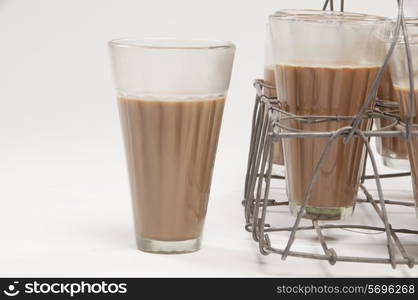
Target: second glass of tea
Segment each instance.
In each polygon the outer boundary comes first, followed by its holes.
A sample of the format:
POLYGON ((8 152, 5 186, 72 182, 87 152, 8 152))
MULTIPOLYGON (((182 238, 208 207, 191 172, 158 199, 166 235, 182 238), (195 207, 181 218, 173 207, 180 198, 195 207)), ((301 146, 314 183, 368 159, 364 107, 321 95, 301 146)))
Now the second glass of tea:
POLYGON ((109 42, 121 122, 125 145, 134 215, 137 248, 146 252, 168 253, 181 253, 197 251, 200 247, 202 232, 207 208, 213 170, 225 100, 230 80, 235 48, 231 42, 211 40, 150 39, 142 40, 120 39, 109 42))
MULTIPOLYGON (((308 10, 281 10, 270 17, 270 24, 277 94, 282 110, 295 116, 354 116, 363 104, 375 79, 384 58, 384 43, 374 34, 387 22, 386 18, 355 13, 308 10)), ((345 144, 340 137, 333 144, 319 172, 303 212, 304 218, 324 220, 337 220, 347 218, 352 214, 357 197, 357 193, 365 155, 365 147, 357 136, 345 144)), ((287 186, 291 212, 296 215, 301 208, 311 177, 329 138, 305 138, 283 138, 287 186)), ((286 127, 305 132, 331 132, 350 125, 351 121, 303 122, 299 119, 288 119, 282 118, 280 122, 286 127)), ((358 127, 362 130, 367 129, 371 123, 367 120, 363 120, 358 127)))

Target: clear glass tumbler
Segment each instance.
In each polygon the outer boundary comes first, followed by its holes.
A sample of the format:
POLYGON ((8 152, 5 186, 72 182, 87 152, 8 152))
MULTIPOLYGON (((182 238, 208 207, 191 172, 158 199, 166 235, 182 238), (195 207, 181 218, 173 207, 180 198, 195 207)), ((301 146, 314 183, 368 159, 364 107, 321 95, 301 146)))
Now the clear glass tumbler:
MULTIPOLYGON (((274 65, 272 53, 271 43, 271 39, 268 24, 266 27, 265 45, 264 62, 264 79, 265 83, 270 87, 264 87, 264 96, 276 98, 277 97, 276 88, 276 84, 274 72, 274 65)), ((274 145, 274 154, 272 158, 273 162, 273 173, 277 175, 284 175, 284 161, 283 146, 280 138, 274 145)))
MULTIPOLYGON (((400 104, 400 114, 402 119, 406 122, 411 114, 409 103, 410 103, 410 91, 411 93, 405 42, 401 36, 394 51, 390 66, 394 85, 395 94, 395 98, 400 104)), ((412 78, 414 83, 413 100, 415 103, 415 116, 413 120, 415 127, 413 130, 417 130, 418 120, 418 19, 414 18, 415 19, 406 19, 406 26, 408 33, 408 38, 411 55, 411 59, 413 70, 412 78)), ((412 183, 415 201, 418 208, 418 137, 413 135, 410 140, 407 141, 409 159, 412 177, 412 183)), ((387 47, 389 47, 390 43, 387 43, 387 47)), ((418 209, 417 210, 417 218, 418 216, 418 209)))
MULTIPOLYGON (((407 144, 405 140, 400 137, 378 137, 376 140, 376 145, 377 151, 381 156, 384 165, 391 168, 401 170, 409 170, 409 166, 407 144)), ((392 77, 390 70, 390 68, 387 68, 381 81, 377 94, 377 96, 379 103, 377 107, 381 112, 399 115, 400 105, 395 94, 392 77)), ((399 125, 391 126, 393 122, 392 120, 380 119, 376 119, 376 129, 387 128, 387 130, 400 130, 399 125)))
MULTIPOLYGON (((283 10, 270 17, 270 24, 277 94, 283 110, 293 115, 306 116, 354 116, 363 104, 384 58, 384 43, 376 35, 387 22, 386 18, 360 14, 310 10, 283 10)), ((310 219, 329 220, 344 219, 352 214, 357 194, 365 153, 363 143, 355 137, 345 144, 340 137, 332 146, 319 172, 309 199, 304 209, 303 216, 310 219)), ((311 177, 329 138, 283 138, 287 185, 291 212, 296 215, 301 208, 311 177)), ((297 119, 282 119, 282 124, 288 128, 311 132, 333 131, 350 125, 351 121, 303 122, 297 119)), ((364 130, 370 126, 369 120, 363 120, 358 128, 364 130)))
POLYGON ((235 47, 231 42, 206 40, 149 39, 144 40, 120 39, 109 42, 114 77, 117 93, 120 117, 125 145, 133 206, 137 247, 142 251, 162 253, 185 253, 199 250, 208 201, 215 157, 222 118, 225 99, 229 85, 235 51, 235 47))

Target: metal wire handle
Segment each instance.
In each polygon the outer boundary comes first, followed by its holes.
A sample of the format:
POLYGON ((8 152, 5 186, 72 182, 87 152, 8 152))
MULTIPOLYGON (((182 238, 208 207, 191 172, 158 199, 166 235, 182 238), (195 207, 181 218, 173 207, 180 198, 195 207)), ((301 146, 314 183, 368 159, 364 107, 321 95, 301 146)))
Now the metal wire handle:
MULTIPOLYGON (((329 3, 330 6, 330 10, 333 11, 334 11, 334 1, 332 0, 326 0, 323 6, 322 10, 326 10, 328 6, 329 3)), ((340 0, 340 11, 343 12, 344 12, 344 0, 340 0)))

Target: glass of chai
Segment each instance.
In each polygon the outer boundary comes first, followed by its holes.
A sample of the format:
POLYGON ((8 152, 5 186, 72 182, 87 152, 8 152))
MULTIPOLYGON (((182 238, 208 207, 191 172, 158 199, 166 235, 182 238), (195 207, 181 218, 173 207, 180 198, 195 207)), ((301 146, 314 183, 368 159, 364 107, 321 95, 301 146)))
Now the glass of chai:
MULTIPOLYGON (((310 10, 281 10, 270 16, 270 22, 275 76, 278 99, 283 110, 294 116, 343 116, 350 117, 355 115, 363 104, 369 92, 384 58, 384 42, 375 35, 379 28, 388 22, 386 18, 360 14, 310 10)), ((353 137, 348 143, 344 143, 342 138, 338 138, 332 145, 319 171, 303 212, 303 218, 322 220, 339 220, 351 216, 355 204, 365 156, 365 148, 359 137, 353 137)), ((297 137, 299 138, 282 138, 284 150, 287 186, 291 212, 296 216, 302 207, 307 189, 315 168, 329 138, 297 137)), ((285 119, 290 115, 282 113, 280 121, 285 128, 306 132, 331 132, 350 125, 353 120, 315 122, 308 122, 293 118, 285 119)), ((358 129, 367 130, 371 123, 367 120, 362 120, 358 129)))
MULTIPOLYGON (((407 144, 405 140, 400 137, 395 136, 393 137, 380 137, 376 138, 376 144, 377 152, 381 155, 384 166, 400 170, 409 170, 409 166, 407 144)), ((395 94, 390 68, 387 68, 383 76, 377 93, 378 103, 377 107, 381 112, 399 116, 399 107, 400 105, 395 94)), ((400 126, 394 125, 392 120, 378 118, 375 120, 377 129, 395 130, 400 130, 400 126)))
MULTIPOLYGON (((269 30, 269 26, 267 24, 266 29, 265 43, 264 56, 264 82, 266 85, 263 90, 265 96, 276 100, 277 96, 276 91, 276 84, 274 72, 274 63, 272 54, 271 39, 269 30)), ((283 177, 285 171, 284 166, 284 158, 282 140, 278 139, 274 145, 274 152, 272 157, 273 167, 273 173, 276 175, 282 175, 283 177)))
MULTIPOLYGON (((413 112, 415 115, 412 119, 413 126, 412 131, 418 131, 418 19, 406 19, 406 25, 413 69, 413 74, 412 75, 414 88, 411 92, 406 51, 406 46, 403 37, 400 37, 394 51, 390 64, 391 73, 394 86, 394 99, 400 103, 400 113, 402 121, 407 122, 413 112), (415 104, 412 112, 410 105, 410 99, 415 104)), ((409 158, 414 196, 417 207, 418 207, 418 136, 411 136, 411 139, 407 141, 408 154, 409 158)), ((390 47, 389 42, 386 47, 390 47)), ((417 210, 417 218, 418 216, 418 208, 417 210)))
POLYGON ((125 145, 133 208, 137 248, 142 251, 158 253, 185 253, 199 250, 210 190, 212 174, 226 95, 229 85, 235 51, 235 47, 231 42, 214 40, 146 39, 142 40, 126 39, 109 41, 114 78, 117 94, 121 124, 125 145))

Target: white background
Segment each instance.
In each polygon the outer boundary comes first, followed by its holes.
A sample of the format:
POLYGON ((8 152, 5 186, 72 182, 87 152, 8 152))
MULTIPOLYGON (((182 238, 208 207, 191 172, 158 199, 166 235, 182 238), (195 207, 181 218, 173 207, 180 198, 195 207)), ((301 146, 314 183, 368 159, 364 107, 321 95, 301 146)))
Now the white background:
MULTIPOLYGON (((321 8, 323 0, 251 0, 183 0, 179 1, 87 0, 0 0, 0 272, 0 276, 418 276, 418 269, 410 270, 404 267, 393 270, 387 265, 357 265, 341 263, 331 267, 328 263, 291 258, 283 262, 275 255, 264 257, 259 254, 255 243, 244 229, 243 210, 240 204, 242 197, 254 92, 251 82, 262 74, 264 31, 268 14, 283 8, 321 8), (219 145, 202 250, 194 254, 169 256, 141 253, 135 247, 128 184, 116 105, 110 71, 106 41, 121 37, 162 37, 227 39, 236 43, 237 49, 235 62, 219 145)), ((350 234, 339 230, 330 241, 336 249, 366 255, 384 255, 384 243, 376 236, 354 235, 354 239, 345 236, 350 234), (374 242, 381 247, 374 252, 369 245, 374 242)), ((396 11, 395 0, 346 0, 347 10, 394 16, 396 11)), ((392 198, 412 199, 409 179, 400 179, 384 185, 392 198)), ((411 210, 396 213, 392 214, 402 227, 416 228, 418 223, 411 210)), ((309 235, 299 243, 304 250, 317 249, 313 235, 309 235)), ((418 237, 406 240, 410 251, 418 256, 418 237)), ((360 210, 357 217, 365 221, 375 218, 374 213, 360 210)), ((284 226, 290 226, 291 221, 285 212, 276 219, 284 226)), ((276 238, 283 245, 285 238, 276 238)))

